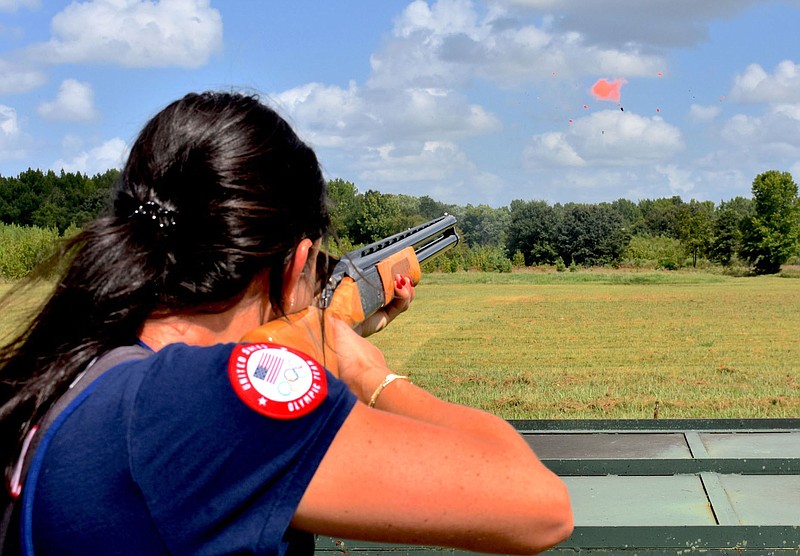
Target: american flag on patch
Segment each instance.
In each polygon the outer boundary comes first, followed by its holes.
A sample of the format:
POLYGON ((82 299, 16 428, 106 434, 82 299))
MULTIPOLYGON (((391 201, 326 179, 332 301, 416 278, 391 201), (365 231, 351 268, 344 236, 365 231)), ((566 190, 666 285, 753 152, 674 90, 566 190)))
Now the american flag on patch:
POLYGON ((278 355, 268 352, 264 352, 257 364, 256 369, 253 374, 254 377, 273 384, 275 383, 283 366, 283 359, 278 355))

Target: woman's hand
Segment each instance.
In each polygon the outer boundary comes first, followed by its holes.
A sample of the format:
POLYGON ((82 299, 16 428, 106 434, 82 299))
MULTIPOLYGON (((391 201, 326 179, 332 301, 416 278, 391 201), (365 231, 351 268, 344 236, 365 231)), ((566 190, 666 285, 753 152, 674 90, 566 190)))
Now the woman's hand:
POLYGON ((354 328, 362 337, 367 337, 383 329, 397 316, 408 309, 415 296, 415 288, 409 277, 402 276, 398 274, 395 278, 394 298, 390 303, 369 317, 362 323, 354 328))

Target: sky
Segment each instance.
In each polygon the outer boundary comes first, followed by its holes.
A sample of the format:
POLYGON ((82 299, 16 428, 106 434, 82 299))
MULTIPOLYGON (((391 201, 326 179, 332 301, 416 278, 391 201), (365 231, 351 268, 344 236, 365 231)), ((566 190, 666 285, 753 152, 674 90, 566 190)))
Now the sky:
POLYGON ((144 0, 0 0, 0 176, 16 176, 29 168, 95 174, 123 165, 128 148, 146 121, 171 101, 198 90, 234 90, 256 95, 283 115, 318 155, 326 177, 352 181, 358 189, 429 197, 445 203, 502 207, 517 199, 588 203, 673 197, 720 202, 739 196, 750 197, 753 178, 768 170, 788 171, 800 182, 800 0, 412 0, 144 0))

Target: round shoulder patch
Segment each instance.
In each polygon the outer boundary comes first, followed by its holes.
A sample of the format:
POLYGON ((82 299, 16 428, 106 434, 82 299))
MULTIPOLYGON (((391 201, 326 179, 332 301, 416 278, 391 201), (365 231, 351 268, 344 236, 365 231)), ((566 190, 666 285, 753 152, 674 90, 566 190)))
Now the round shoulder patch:
POLYGON ((263 342, 236 345, 231 354, 228 367, 230 381, 236 393, 249 407, 262 414, 276 419, 292 419, 306 415, 319 406, 327 396, 327 383, 325 370, 319 363, 303 353, 288 347, 263 342))

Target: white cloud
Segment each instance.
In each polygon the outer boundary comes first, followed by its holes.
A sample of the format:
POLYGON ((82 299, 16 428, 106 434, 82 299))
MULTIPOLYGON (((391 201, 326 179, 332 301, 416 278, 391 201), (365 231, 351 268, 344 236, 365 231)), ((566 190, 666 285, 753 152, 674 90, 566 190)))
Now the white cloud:
POLYGON ((111 168, 121 168, 127 155, 129 148, 125 141, 119 138, 113 138, 99 146, 83 152, 79 153, 69 160, 60 159, 54 162, 51 166, 53 170, 58 171, 63 170, 67 172, 79 172, 90 175, 104 172, 111 168))
POLYGON ((709 198, 727 198, 737 195, 748 195, 753 178, 761 172, 771 169, 783 171, 797 166, 800 156, 800 104, 771 106, 766 112, 760 115, 737 114, 726 121, 720 130, 719 135, 722 142, 718 149, 696 159, 693 164, 694 168, 703 169, 702 180, 710 191, 716 189, 717 195, 709 198))
POLYGON ((611 0, 580 2, 573 0, 488 0, 493 7, 542 16, 558 15, 547 20, 555 32, 573 31, 579 33, 589 41, 595 44, 627 49, 631 44, 657 48, 693 46, 707 39, 709 35, 708 26, 711 21, 730 18, 750 6, 757 4, 759 0, 649 0, 611 0))
POLYGON ((83 143, 83 139, 79 136, 75 134, 69 134, 65 135, 61 142, 62 149, 67 152, 73 152, 78 150, 82 147, 83 143))
POLYGON ((671 192, 677 195, 686 195, 692 192, 697 185, 698 180, 692 177, 692 172, 688 170, 679 168, 674 164, 669 164, 665 165, 656 165, 656 171, 667 178, 668 185, 671 192))
POLYGON ((272 95, 306 139, 316 146, 371 147, 389 142, 414 141, 420 145, 429 141, 448 141, 495 132, 500 126, 498 118, 478 105, 468 103, 464 96, 452 90, 436 88, 411 88, 388 90, 368 86, 360 88, 351 82, 347 89, 313 83, 272 95))
POLYGON ((316 83, 311 83, 272 95, 280 110, 290 118, 300 134, 308 141, 317 146, 345 146, 348 142, 358 140, 358 136, 368 132, 374 117, 371 113, 371 108, 364 105, 358 88, 355 83, 351 82, 348 89, 316 83))
POLYGON ((394 181, 438 181, 446 178, 453 173, 454 169, 473 165, 455 143, 431 141, 423 144, 419 150, 406 150, 397 148, 393 143, 374 148, 367 149, 362 166, 361 177, 369 181, 389 182, 394 181))
POLYGON ((371 184, 380 183, 387 190, 391 191, 401 185, 404 193, 418 196, 427 195, 444 202, 462 202, 466 198, 475 198, 492 199, 503 189, 504 183, 499 177, 486 172, 482 172, 456 144, 449 142, 430 141, 422 144, 402 145, 388 144, 366 150, 361 161, 359 179, 371 184))
POLYGON ((21 159, 26 155, 25 146, 28 142, 27 136, 21 131, 18 120, 16 110, 8 106, 0 105, 0 160, 21 159))
POLYGON ((764 114, 759 116, 753 116, 738 114, 730 119, 722 129, 721 134, 726 141, 732 145, 742 145, 749 149, 765 149, 779 147, 784 144, 800 152, 800 104, 787 105, 774 106, 764 114))
POLYGON ((721 113, 721 107, 717 106, 712 106, 693 104, 690 107, 690 116, 692 120, 703 123, 713 121, 721 113))
POLYGON ((493 133, 500 129, 499 119, 478 105, 469 103, 463 95, 447 88, 398 87, 388 90, 371 85, 359 87, 352 81, 347 88, 313 83, 271 95, 279 110, 287 115, 300 136, 317 148, 335 148, 325 162, 346 156, 356 176, 373 186, 378 182, 391 189, 401 183, 408 194, 413 190, 419 195, 439 195, 438 199, 455 201, 457 191, 481 191, 484 196, 501 187, 501 179, 480 171, 455 142, 461 139, 493 133))
POLYGON ((9 94, 24 93, 34 89, 40 86, 46 82, 46 76, 40 71, 26 67, 22 67, 0 59, 0 94, 9 94))
POLYGON ((19 132, 19 128, 17 120, 16 111, 11 107, 0 105, 0 124, 0 132, 5 137, 10 137, 15 135, 19 132))
POLYGON ((731 94, 732 99, 741 102, 762 103, 800 103, 800 65, 788 60, 784 60, 777 65, 774 71, 770 76, 759 64, 750 64, 742 74, 738 74, 735 78, 731 94))
POLYGON ((635 200, 654 196, 653 191, 658 191, 663 188, 662 177, 652 170, 642 169, 633 169, 582 167, 574 167, 560 170, 556 179, 552 179, 552 170, 541 168, 532 173, 530 184, 516 198, 544 200, 551 202, 597 202, 598 198, 603 199, 625 198, 635 200))
POLYGON ((37 110, 42 117, 49 120, 70 121, 89 121, 97 117, 97 113, 94 106, 94 93, 90 84, 68 79, 62 82, 57 96, 54 101, 40 104, 37 110))
POLYGON ((33 46, 29 52, 35 59, 45 63, 100 62, 117 64, 128 67, 198 67, 204 65, 212 54, 222 49, 222 21, 220 12, 210 7, 210 0, 91 0, 82 3, 73 2, 53 18, 51 26, 54 36, 49 42, 33 46))
POLYGON ((8 11, 13 12, 20 8, 38 8, 40 4, 40 0, 0 0, 0 11, 8 11))
POLYGON ((641 53, 632 48, 607 48, 587 44, 582 35, 570 31, 555 33, 524 18, 511 17, 502 11, 490 10, 481 16, 473 3, 466 0, 440 0, 430 6, 419 0, 410 4, 396 20, 392 35, 371 59, 372 71, 371 84, 386 88, 402 83, 422 87, 443 87, 478 79, 485 79, 504 86, 510 86, 550 79, 554 71, 561 75, 599 75, 655 76, 665 63, 661 57, 641 53))
POLYGON ((551 166, 586 166, 586 161, 580 157, 568 140, 566 133, 556 132, 548 132, 533 137, 523 153, 524 164, 530 169, 534 169, 540 165, 551 166))
POLYGON ((542 166, 582 166, 589 165, 593 167, 630 166, 667 160, 684 148, 682 137, 679 129, 667 123, 658 116, 648 118, 627 112, 604 110, 573 121, 567 131, 541 134, 533 137, 523 153, 523 164, 529 169, 536 169, 542 166))

